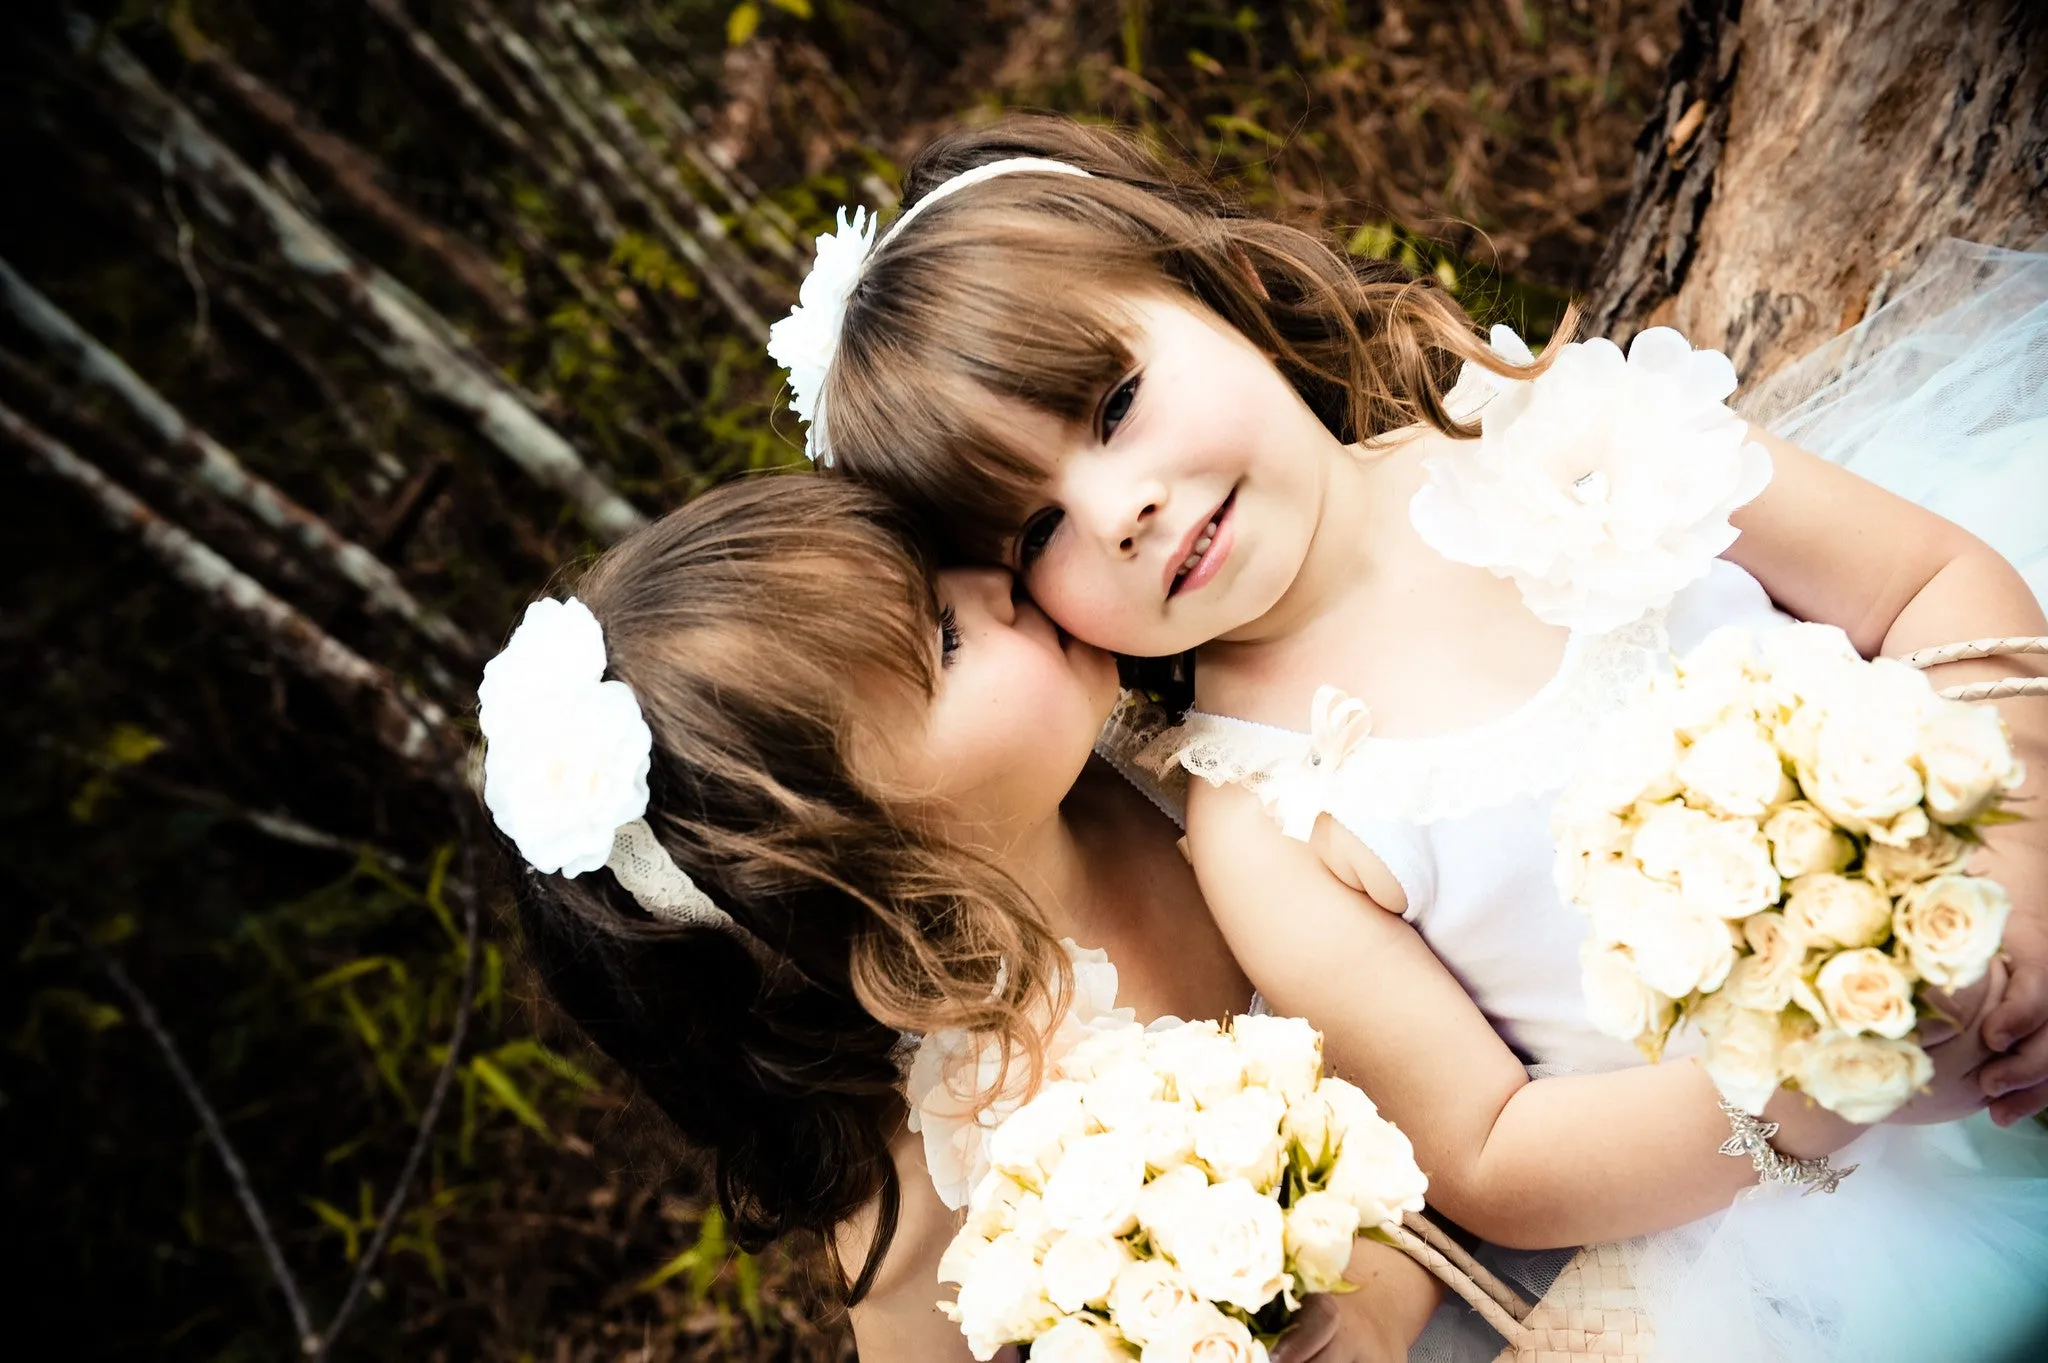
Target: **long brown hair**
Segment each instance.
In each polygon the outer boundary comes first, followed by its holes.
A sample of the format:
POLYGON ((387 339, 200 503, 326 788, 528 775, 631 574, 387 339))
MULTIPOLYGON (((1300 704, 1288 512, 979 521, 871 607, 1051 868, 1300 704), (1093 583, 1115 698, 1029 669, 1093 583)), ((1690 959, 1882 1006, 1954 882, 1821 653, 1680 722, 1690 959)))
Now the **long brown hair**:
POLYGON ((866 1292, 893 1231, 898 1194, 888 1145, 902 1119, 899 1034, 959 1026, 1004 1035, 1035 1071, 1040 1021, 1065 1002, 1065 957, 1026 896, 997 869, 924 833, 916 810, 896 807, 863 785, 848 757, 867 723, 892 700, 933 694, 940 623, 932 576, 890 501, 847 480, 791 475, 755 479, 712 491, 610 549, 573 588, 603 626, 609 676, 631 686, 654 738, 648 820, 677 862, 754 940, 654 920, 604 870, 572 879, 535 872, 514 855, 525 946, 552 998, 636 1083, 688 1142, 712 1156, 719 1199, 740 1243, 751 1248, 796 1230, 827 1232, 878 1197, 883 1215, 849 1299, 866 1292))
POLYGON ((906 206, 966 169, 1013 156, 1046 157, 1091 173, 1002 175, 933 204, 905 232, 885 235, 868 262, 848 308, 823 395, 826 440, 837 469, 890 490, 945 554, 972 560, 999 560, 1042 475, 965 401, 971 384, 1074 422, 1087 422, 1104 393, 1129 372, 1130 359, 1111 300, 1119 293, 1175 288, 1216 312, 1267 354, 1331 431, 1348 442, 1419 422, 1461 437, 1477 433, 1448 414, 1440 396, 1463 359, 1522 378, 1541 370, 1508 366, 1482 342, 1472 321, 1435 281, 1389 261, 1350 258, 1307 231, 1253 216, 1191 170, 1156 157, 1125 133, 1051 117, 1017 116, 938 138, 918 155, 906 177, 906 206))

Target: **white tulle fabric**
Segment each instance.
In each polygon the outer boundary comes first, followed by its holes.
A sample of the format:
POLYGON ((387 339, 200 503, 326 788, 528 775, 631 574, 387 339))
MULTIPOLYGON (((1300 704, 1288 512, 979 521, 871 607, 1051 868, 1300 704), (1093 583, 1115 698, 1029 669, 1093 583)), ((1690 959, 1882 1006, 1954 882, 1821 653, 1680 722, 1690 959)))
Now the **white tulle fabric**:
POLYGON ((2038 596, 2048 602, 2048 255, 2046 238, 2031 251, 2004 250, 1953 240, 1938 247, 1906 286, 1860 323, 1737 402, 1745 417, 1973 531, 2019 567, 2038 596))
MULTIPOLYGON (((1614 633, 1576 632, 1556 679, 1506 719, 1454 737, 1404 745, 1368 738, 1356 745, 1334 783, 1308 765, 1315 737, 1202 714, 1151 748, 1203 777, 1250 784, 1277 820, 1300 829, 1304 805, 1322 805, 1384 862, 1406 892, 1410 918, 1535 1075, 1587 1073, 1641 1063, 1628 1049, 1593 1033, 1578 989, 1577 944, 1584 934, 1550 884, 1549 803, 1581 761, 1591 724, 1638 685, 1650 654, 1687 647, 1725 623, 1767 628, 1785 621, 1747 573, 1715 559, 1659 613, 1646 612, 1614 633)), ((1758 1194, 1696 1224, 1626 1244, 1636 1284, 1658 1330, 1657 1358, 1715 1363, 1736 1359, 1815 1363, 2039 1357, 2017 1351, 2048 1333, 2048 1134, 2032 1123, 2001 1132, 1982 1117, 1941 1128, 1875 1128, 1837 1158, 1861 1168, 1831 1197, 1758 1194)), ((1963 523, 2022 564, 2040 590, 2048 523, 2048 258, 1956 246, 1861 328, 1741 405, 1786 435, 1963 523)), ((1499 1342, 1451 1308, 1410 1357, 1444 1363, 1487 1358, 1499 1342)), ((1489 1250, 1483 1256, 1538 1294, 1562 1257, 1489 1250)))

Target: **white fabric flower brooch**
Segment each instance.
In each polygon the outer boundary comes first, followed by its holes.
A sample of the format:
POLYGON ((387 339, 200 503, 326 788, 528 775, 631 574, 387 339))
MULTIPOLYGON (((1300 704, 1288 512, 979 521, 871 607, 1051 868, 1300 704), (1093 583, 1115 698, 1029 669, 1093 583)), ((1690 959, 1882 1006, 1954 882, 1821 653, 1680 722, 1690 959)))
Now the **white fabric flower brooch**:
MULTIPOLYGON (((1761 493, 1772 475, 1770 455, 1725 402, 1737 385, 1732 363, 1720 352, 1694 349, 1676 330, 1654 327, 1636 335, 1626 354, 1606 339, 1566 344, 1543 375, 1528 381, 1506 379, 1469 363, 1444 401, 1455 417, 1478 416, 1482 434, 1424 462, 1428 481, 1411 502, 1411 520, 1426 543, 1453 561, 1479 566, 1515 581, 1531 610, 1544 621, 1591 633, 1611 631, 1667 604, 1738 537, 1729 516, 1761 493)), ((1515 364, 1533 363, 1530 350, 1509 328, 1496 326, 1490 336, 1495 352, 1515 364)))

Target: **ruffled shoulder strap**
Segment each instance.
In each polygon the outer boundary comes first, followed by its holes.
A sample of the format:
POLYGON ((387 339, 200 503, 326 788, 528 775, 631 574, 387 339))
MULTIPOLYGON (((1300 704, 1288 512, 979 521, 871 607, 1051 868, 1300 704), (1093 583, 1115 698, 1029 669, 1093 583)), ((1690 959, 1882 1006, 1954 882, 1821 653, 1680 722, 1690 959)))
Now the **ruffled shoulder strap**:
POLYGON ((1217 785, 1240 784, 1253 792, 1289 838, 1308 839, 1320 814, 1330 809, 1339 774, 1370 733, 1370 714, 1361 702, 1328 685, 1317 691, 1311 706, 1309 732, 1303 733, 1202 712, 1191 713, 1183 724, 1156 737, 1138 757, 1146 769, 1179 769, 1217 785))
MULTIPOLYGON (((1726 402, 1737 386, 1733 365, 1717 350, 1695 350, 1676 330, 1652 327, 1636 335, 1626 354, 1606 339, 1565 344, 1535 380, 1511 380, 1468 363, 1445 401, 1455 415, 1480 421, 1479 439, 1453 442, 1423 463, 1428 480, 1411 502, 1411 520, 1424 540, 1447 558, 1514 579, 1532 612, 1547 622, 1594 634, 1613 630, 1669 604, 1678 591, 1700 578, 1737 537, 1729 516, 1761 493, 1771 477, 1770 455, 1726 402)), ((1532 363, 1528 347, 1507 327, 1493 328, 1494 350, 1512 363, 1532 363)))

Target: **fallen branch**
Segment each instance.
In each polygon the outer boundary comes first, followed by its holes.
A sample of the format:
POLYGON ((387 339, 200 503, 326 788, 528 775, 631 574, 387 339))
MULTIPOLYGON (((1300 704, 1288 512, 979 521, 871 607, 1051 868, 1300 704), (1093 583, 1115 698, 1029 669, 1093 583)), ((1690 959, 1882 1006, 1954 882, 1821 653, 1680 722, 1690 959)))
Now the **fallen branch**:
MULTIPOLYGON (((216 1112, 150 1001, 118 962, 78 924, 60 911, 58 918, 119 991, 159 1051, 224 1166, 289 1311, 302 1353, 317 1363, 330 1357, 337 1338, 352 1318, 397 1227, 446 1104, 463 1051, 476 996, 481 922, 473 891, 462 893, 464 918, 463 971, 454 1020, 440 1068, 396 1182, 337 1308, 324 1331, 315 1331, 302 1294, 254 1188, 254 1184, 216 1112)), ((458 825, 462 828, 465 863, 474 863, 465 806, 458 805, 458 825)), ((464 882, 475 886, 473 864, 466 864, 464 882)))
MULTIPOLYGON (((616 211, 589 180, 563 163, 576 159, 556 135, 549 138, 560 156, 552 159, 518 121, 505 115, 433 38, 412 22, 399 0, 364 0, 401 38, 464 110, 534 170, 553 193, 578 205, 594 235, 609 248, 622 232, 616 211)), ((500 81, 516 99, 524 99, 523 88, 505 72, 500 81)))
POLYGON ((248 514, 361 591, 371 609, 398 616, 434 644, 469 662, 483 655, 479 645, 443 615, 422 605, 400 582, 395 572, 372 552, 339 534, 327 521, 245 467, 235 455, 190 422, 155 389, 0 259, 0 303, 56 357, 75 370, 81 379, 114 395, 160 440, 169 454, 205 489, 248 514))
POLYGON ((695 222, 696 235, 723 259, 728 270, 745 273, 775 296, 793 295, 789 284, 768 277, 757 263, 738 248, 724 222, 695 195, 671 163, 659 154, 621 108, 613 100, 551 8, 543 4, 534 10, 542 29, 551 40, 547 55, 568 78, 573 92, 586 112, 597 118, 642 181, 659 189, 675 212, 695 222))
POLYGON ((67 446, 28 422, 11 408, 0 403, 0 434, 25 450, 36 465, 85 491, 112 527, 134 534, 177 580, 252 628, 277 654, 304 675, 329 690, 348 709, 362 715, 377 740, 418 775, 449 790, 462 783, 444 713, 429 701, 403 699, 396 677, 326 634, 317 624, 259 584, 191 534, 168 521, 67 446))
MULTIPOLYGON (((298 343, 255 297, 234 279, 215 271, 200 270, 201 283, 246 327, 274 349, 312 388, 349 441, 370 461, 372 486, 380 495, 405 474, 403 463, 373 435, 341 384, 325 366, 298 343)), ((124 212, 135 235, 168 262, 184 269, 175 235, 143 194, 122 182, 109 161, 80 146, 82 139, 73 141, 70 154, 83 165, 109 199, 124 212)))
POLYGON ((566 496, 588 528, 604 539, 616 539, 645 523, 645 517, 606 483, 559 433, 543 422, 506 381, 463 344, 448 324, 389 276, 358 258, 330 233, 290 203, 205 128, 183 104, 169 96, 118 41, 99 38, 89 20, 73 16, 73 41, 111 80, 119 117, 130 139, 151 150, 167 147, 176 170, 191 181, 200 204, 219 222, 250 237, 264 251, 292 264, 301 282, 339 311, 371 352, 426 395, 466 415, 477 431, 537 482, 566 496))
POLYGON ((661 81, 645 68, 625 45, 590 22, 576 6, 561 3, 552 12, 621 84, 628 88, 636 105, 658 125, 692 168, 730 203, 737 216, 757 220, 753 225, 762 243, 788 264, 801 270, 807 264, 803 253, 794 243, 801 234, 793 218, 765 195, 736 164, 703 149, 703 132, 692 117, 670 96, 661 81))
POLYGON ((525 39, 511 30, 483 0, 470 0, 465 7, 465 29, 479 47, 493 44, 515 65, 541 97, 550 115, 564 125, 615 190, 638 208, 668 247, 693 268, 716 300, 736 323, 759 343, 766 344, 767 324, 734 285, 728 266, 714 261, 704 243, 680 224, 634 173, 625 154, 604 137, 525 39))
POLYGON ((356 146, 318 126, 286 96, 238 64, 224 50, 194 30, 189 20, 173 22, 187 55, 238 108, 270 130, 323 172, 332 188, 358 210, 411 247, 434 260, 506 326, 527 326, 532 320, 495 267, 474 245, 425 219, 387 192, 379 182, 376 164, 356 146))
POLYGON ((138 477, 146 493, 159 497, 205 541, 224 550, 226 556, 281 591, 316 592, 332 585, 313 576, 303 560, 253 523, 201 489, 175 467, 151 453, 80 400, 75 386, 52 382, 49 376, 8 350, 0 349, 0 400, 12 401, 25 418, 101 464, 138 477))
POLYGON ((551 268, 613 332, 623 337, 643 363, 656 374, 685 405, 695 407, 699 400, 697 393, 645 332, 626 315, 613 298, 588 279, 582 269, 548 247, 536 231, 487 187, 479 185, 474 189, 499 226, 528 257, 551 268))

